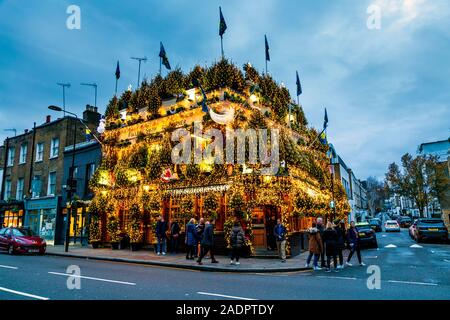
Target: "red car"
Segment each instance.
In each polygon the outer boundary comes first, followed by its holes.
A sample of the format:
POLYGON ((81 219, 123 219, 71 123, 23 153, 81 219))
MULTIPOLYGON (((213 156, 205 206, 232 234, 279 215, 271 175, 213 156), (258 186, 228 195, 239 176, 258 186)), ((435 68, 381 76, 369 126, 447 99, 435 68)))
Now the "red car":
POLYGON ((34 235, 30 229, 24 228, 18 228, 10 227, 8 228, 4 228, 0 230, 0 250, 6 251, 10 254, 21 253, 33 253, 44 254, 46 250, 46 243, 44 239, 38 236, 34 235))

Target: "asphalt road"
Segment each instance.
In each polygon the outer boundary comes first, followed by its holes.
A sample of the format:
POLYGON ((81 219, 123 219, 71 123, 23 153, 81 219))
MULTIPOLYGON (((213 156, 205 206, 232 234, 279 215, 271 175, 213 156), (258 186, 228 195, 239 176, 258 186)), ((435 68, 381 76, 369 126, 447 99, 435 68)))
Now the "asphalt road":
MULTIPOLYGON (((368 265, 364 267, 356 266, 346 268, 338 273, 315 272, 311 271, 281 274, 240 274, 203 272, 146 266, 131 264, 96 261, 72 258, 45 256, 10 256, 0 252, 0 300, 32 299, 71 300, 112 299, 124 300, 159 299, 191 300, 226 299, 234 300, 251 299, 269 299, 280 300, 303 299, 342 299, 346 300, 373 299, 379 300, 384 299, 450 299, 450 245, 444 244, 427 243, 411 247, 415 242, 409 238, 407 229, 403 229, 401 233, 378 233, 379 249, 363 250, 363 260, 368 265), (380 288, 369 289, 367 284, 369 275, 368 266, 378 266, 380 271, 380 288), (67 268, 72 265, 78 266, 81 272, 80 277, 68 279, 67 268), (79 279, 80 289, 68 289, 67 280, 74 285, 79 279)), ((372 286, 378 283, 371 281, 372 286)))

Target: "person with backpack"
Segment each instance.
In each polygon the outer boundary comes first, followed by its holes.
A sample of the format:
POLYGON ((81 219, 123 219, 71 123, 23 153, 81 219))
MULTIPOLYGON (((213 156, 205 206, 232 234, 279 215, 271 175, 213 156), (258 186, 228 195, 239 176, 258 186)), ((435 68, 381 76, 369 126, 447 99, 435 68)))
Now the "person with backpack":
POLYGON ((214 256, 214 221, 212 221, 212 222, 208 220, 205 225, 205 227, 202 238, 201 243, 202 248, 200 257, 198 258, 197 263, 202 266, 202 260, 206 255, 209 251, 211 258, 211 263, 218 263, 214 256))
POLYGON ((316 226, 317 226, 315 222, 314 223, 313 221, 312 226, 308 231, 309 245, 309 255, 307 259, 305 267, 309 268, 311 261, 311 260, 314 255, 313 268, 316 271, 322 270, 318 265, 318 261, 320 256, 323 251, 323 245, 321 237, 319 232, 316 226))
POLYGON ((231 260, 230 264, 233 265, 240 265, 239 260, 242 248, 244 246, 245 242, 245 234, 241 225, 239 221, 235 221, 230 235, 230 242, 232 249, 231 260))
POLYGON ((336 250, 338 238, 336 230, 333 229, 333 226, 331 222, 327 222, 326 228, 323 233, 323 241, 325 245, 325 250, 327 258, 326 263, 326 272, 331 272, 330 266, 331 262, 331 258, 333 258, 334 266, 334 271, 338 273, 337 264, 337 259, 336 250))

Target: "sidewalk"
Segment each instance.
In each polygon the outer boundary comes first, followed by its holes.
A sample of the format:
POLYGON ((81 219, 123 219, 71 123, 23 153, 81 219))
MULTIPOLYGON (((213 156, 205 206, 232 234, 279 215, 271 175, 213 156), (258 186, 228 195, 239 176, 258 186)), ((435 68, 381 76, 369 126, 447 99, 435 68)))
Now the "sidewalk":
POLYGON ((69 246, 69 252, 64 252, 64 246, 48 246, 46 253, 48 255, 107 261, 132 263, 149 265, 167 267, 205 271, 220 272, 255 273, 291 272, 307 270, 311 268, 305 268, 306 259, 308 254, 307 252, 289 259, 284 263, 277 259, 245 258, 240 258, 241 266, 231 265, 229 256, 215 256, 219 263, 213 265, 210 259, 203 259, 203 265, 198 265, 195 260, 186 260, 185 254, 168 254, 164 256, 158 256, 153 251, 143 250, 133 252, 129 249, 121 250, 113 250, 109 248, 104 248, 92 249, 91 247, 69 246))

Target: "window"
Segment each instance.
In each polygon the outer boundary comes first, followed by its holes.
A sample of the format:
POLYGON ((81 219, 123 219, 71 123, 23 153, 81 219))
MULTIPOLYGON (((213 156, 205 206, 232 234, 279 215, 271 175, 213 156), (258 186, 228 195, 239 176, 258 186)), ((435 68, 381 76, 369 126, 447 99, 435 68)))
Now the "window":
POLYGON ((12 166, 14 165, 15 151, 15 147, 10 147, 8 150, 8 166, 12 166))
POLYGON ((38 162, 43 160, 44 147, 44 143, 37 143, 36 148, 36 160, 34 161, 38 162))
POLYGON ((25 143, 26 144, 22 144, 20 150, 20 157, 19 162, 20 164, 24 164, 26 163, 27 153, 27 144, 25 143))
POLYGON ((41 177, 37 175, 35 176, 34 177, 32 183, 32 197, 35 198, 40 197, 41 189, 41 177))
POLYGON ((53 138, 51 141, 51 147, 50 154, 50 158, 53 158, 58 157, 59 149, 59 138, 53 138))
POLYGON ((48 188, 47 195, 55 195, 56 191, 56 172, 51 172, 49 173, 48 182, 48 188))
POLYGON ((6 180, 5 183, 5 196, 4 200, 7 200, 11 198, 11 180, 6 180))
POLYGON ((91 192, 91 190, 89 188, 89 182, 92 178, 95 172, 95 163, 90 163, 92 164, 88 164, 86 170, 85 190, 85 195, 90 194, 91 192))
POLYGON ((18 200, 22 200, 23 198, 24 180, 24 178, 19 178, 17 183, 16 194, 16 199, 18 200))

